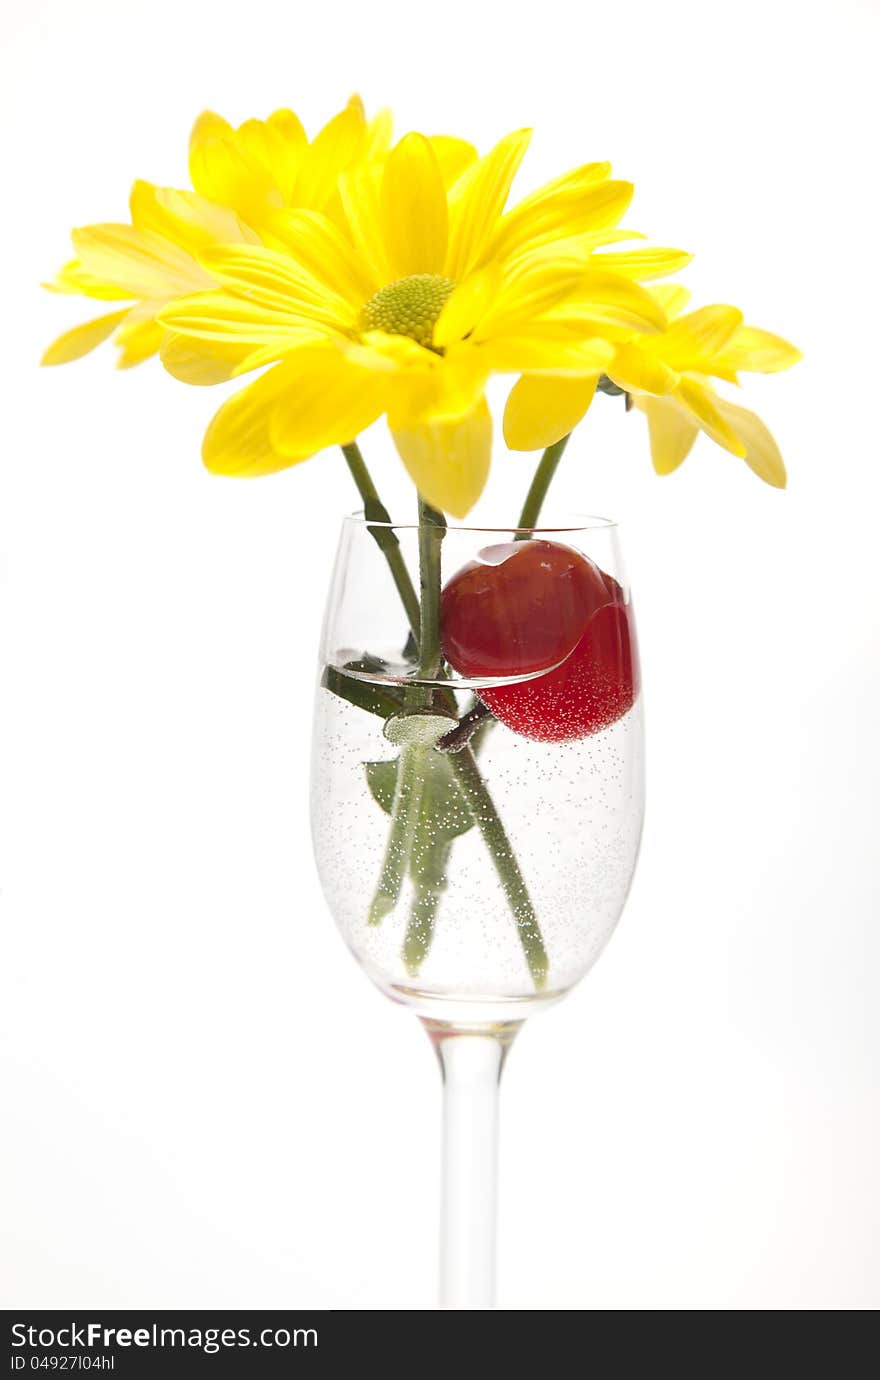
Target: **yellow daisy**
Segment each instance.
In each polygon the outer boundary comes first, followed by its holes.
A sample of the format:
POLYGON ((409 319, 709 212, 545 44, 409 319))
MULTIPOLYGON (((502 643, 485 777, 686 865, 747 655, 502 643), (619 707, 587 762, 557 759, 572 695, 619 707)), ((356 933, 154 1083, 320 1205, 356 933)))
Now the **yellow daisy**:
POLYGON ((589 164, 545 186, 504 214, 510 187, 528 144, 529 131, 518 131, 479 159, 460 141, 407 134, 384 159, 350 169, 338 178, 343 220, 326 211, 279 209, 260 227, 264 244, 209 248, 198 259, 221 287, 173 302, 160 313, 160 322, 172 333, 162 357, 173 354, 178 378, 182 339, 193 355, 239 350, 245 356, 227 370, 230 377, 270 364, 274 366, 222 407, 208 429, 202 454, 210 471, 233 475, 263 475, 291 466, 332 444, 345 444, 386 413, 399 452, 420 493, 430 504, 460 518, 467 514, 486 482, 491 452, 491 422, 483 391, 494 371, 580 379, 595 376, 611 363, 616 338, 663 329, 667 320, 661 304, 636 280, 674 271, 689 257, 671 249, 600 255, 598 247, 628 236, 616 228, 633 194, 631 184, 610 179, 608 164, 589 164), (578 308, 581 330, 553 316, 563 303, 578 308))
MULTIPOLYGON (((690 295, 681 285, 665 285, 653 290, 671 320, 665 331, 622 338, 603 372, 647 416, 653 464, 659 474, 669 474, 684 461, 700 431, 745 462, 758 476, 773 487, 785 487, 786 471, 778 446, 758 415, 720 396, 710 382, 712 377, 736 383, 739 371, 770 373, 788 368, 802 358, 799 351, 781 337, 745 324, 742 313, 734 306, 715 304, 681 315, 690 295)), ((559 381, 525 373, 512 390, 505 409, 504 434, 512 449, 534 449, 556 443, 583 418, 594 396, 599 377, 559 381)), ((576 314, 566 314, 571 330, 577 330, 576 314)))

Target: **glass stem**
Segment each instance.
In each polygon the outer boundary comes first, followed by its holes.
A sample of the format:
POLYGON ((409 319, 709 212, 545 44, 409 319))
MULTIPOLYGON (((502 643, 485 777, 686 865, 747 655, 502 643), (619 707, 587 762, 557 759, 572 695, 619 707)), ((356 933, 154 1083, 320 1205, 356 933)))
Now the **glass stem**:
POLYGON ((499 1082, 506 1055, 521 1022, 514 1022, 488 1027, 461 1027, 425 1019, 424 1024, 439 1059, 443 1080, 443 1156, 440 1255, 440 1308, 448 1310, 490 1310, 495 1305, 499 1082))
MULTIPOLYGON (((534 475, 519 518, 518 527, 522 529, 531 529, 536 527, 548 489, 570 438, 570 433, 554 444, 546 448, 534 475)), ((516 539, 521 540, 527 534, 520 532, 516 539)))
POLYGON ((420 637, 420 610, 419 601, 404 560, 397 535, 390 526, 390 516, 379 496, 357 443, 352 441, 341 448, 364 505, 364 515, 368 524, 372 522, 380 525, 369 527, 370 534, 382 551, 399 594, 412 632, 417 644, 420 637))

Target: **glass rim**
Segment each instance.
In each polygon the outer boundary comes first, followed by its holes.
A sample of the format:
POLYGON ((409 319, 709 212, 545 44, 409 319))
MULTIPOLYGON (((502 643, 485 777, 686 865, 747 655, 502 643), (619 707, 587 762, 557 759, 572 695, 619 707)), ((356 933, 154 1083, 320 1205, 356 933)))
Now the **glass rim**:
MULTIPOLYGON (((533 536, 571 534, 594 531, 615 531, 618 527, 616 520, 597 515, 574 513, 566 515, 566 519, 553 522, 544 522, 532 527, 523 527, 516 524, 487 525, 467 523, 446 522, 446 531, 479 534, 496 534, 527 533, 533 536)), ((419 531, 420 524, 416 522, 403 522, 383 521, 367 518, 363 509, 344 514, 343 522, 355 526, 400 531, 419 531)))

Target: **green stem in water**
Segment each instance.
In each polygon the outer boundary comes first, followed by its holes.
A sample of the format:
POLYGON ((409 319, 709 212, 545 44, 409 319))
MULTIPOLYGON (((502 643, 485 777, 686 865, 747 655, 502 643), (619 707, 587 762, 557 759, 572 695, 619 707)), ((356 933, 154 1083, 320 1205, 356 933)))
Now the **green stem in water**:
MULTIPOLYGON (((425 784, 425 754, 434 748, 413 743, 402 747, 399 760, 397 783, 391 813, 390 829, 379 881, 370 906, 369 924, 378 925, 397 903, 410 857, 425 784)), ((419 545, 421 594, 419 654, 419 676, 427 680, 436 679, 440 669, 440 598, 441 584, 440 551, 446 525, 443 516, 424 502, 419 496, 419 545)), ((434 699, 431 687, 415 684, 405 690, 406 707, 411 710, 430 709, 434 699)))
POLYGON ((421 606, 421 625, 419 673, 423 679, 436 679, 439 673, 441 657, 440 613, 441 579, 440 550, 446 529, 445 517, 419 497, 419 539, 421 606))
POLYGON ((529 530, 536 527, 548 489, 570 438, 570 433, 554 444, 546 448, 534 475, 519 518, 518 527, 523 530, 518 532, 516 539, 521 540, 527 538, 529 530))
POLYGON ((494 863, 498 877, 513 915, 527 963, 536 987, 540 991, 546 984, 548 969, 548 957, 541 932, 522 873, 503 824, 470 747, 466 747, 459 752, 449 755, 449 760, 459 784, 471 808, 475 820, 494 863))
POLYGON ((369 925, 378 925, 396 906, 410 858, 424 788, 423 747, 411 745, 402 748, 398 762, 397 783, 392 808, 389 832, 379 880, 371 902, 368 919, 369 925))
POLYGON ((441 896, 447 885, 446 874, 451 848, 451 840, 444 838, 436 838, 420 857, 416 857, 417 871, 413 878, 414 892, 403 947, 403 960, 410 977, 416 977, 428 953, 434 934, 435 922, 441 896))
POLYGON ((357 443, 352 442, 341 447, 364 506, 364 515, 368 524, 379 524, 368 528, 370 533, 382 551, 399 594, 413 635, 418 644, 420 637, 420 612, 419 601, 401 552, 398 537, 390 525, 390 516, 379 496, 357 443))
MULTIPOLYGON (((421 634, 420 641, 419 676, 427 680, 437 678, 440 672, 441 659, 440 609, 441 581, 440 551, 446 528, 445 517, 418 495, 421 634)), ((437 840, 434 847, 429 846, 420 857, 410 858, 415 863, 414 892, 403 948, 404 963, 411 976, 416 975, 431 943, 441 889, 445 884, 445 870, 449 855, 449 846, 437 840)), ((431 687, 415 686, 408 693, 408 703, 431 705, 435 699, 431 687)), ((419 799, 409 805, 410 816, 414 819, 422 805, 421 793, 419 799)), ((418 769, 427 770, 423 750, 417 759, 418 769)), ((410 836, 410 851, 414 835, 414 829, 410 836)))

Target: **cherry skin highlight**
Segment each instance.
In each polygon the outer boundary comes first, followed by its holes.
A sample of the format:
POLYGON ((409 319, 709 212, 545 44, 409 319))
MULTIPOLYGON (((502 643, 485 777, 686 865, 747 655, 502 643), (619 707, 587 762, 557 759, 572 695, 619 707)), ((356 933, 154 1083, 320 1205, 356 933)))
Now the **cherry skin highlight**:
POLYGON ((530 680, 480 689, 479 696, 496 717, 512 730, 532 740, 561 742, 582 738, 611 725, 631 708, 638 690, 638 660, 631 606, 625 603, 620 585, 577 551, 560 543, 537 539, 488 547, 448 580, 441 597, 442 644, 445 657, 460 675, 477 678, 534 675, 530 680))

